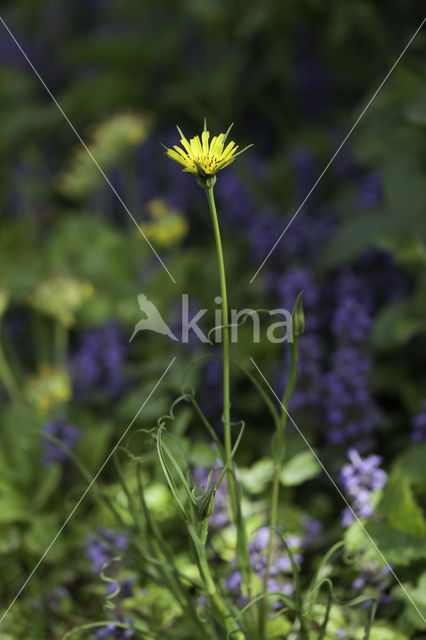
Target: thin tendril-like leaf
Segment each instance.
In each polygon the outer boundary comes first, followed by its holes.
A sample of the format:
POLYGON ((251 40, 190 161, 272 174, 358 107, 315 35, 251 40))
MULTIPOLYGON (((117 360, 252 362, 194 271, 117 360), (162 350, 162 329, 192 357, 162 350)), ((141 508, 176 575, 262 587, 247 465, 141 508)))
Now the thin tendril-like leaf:
MULTIPOLYGON (((109 620, 105 620, 99 622, 83 624, 71 630, 64 635, 61 640, 67 640, 78 632, 90 630, 97 628, 105 627, 109 625, 114 624, 115 627, 130 630, 135 631, 134 627, 132 627, 127 624, 109 620)), ((153 632, 147 628, 143 631, 145 639, 161 640, 161 636, 153 632)))
POLYGON ((373 599, 372 600, 371 605, 369 609, 366 624, 364 638, 363 640, 369 640, 371 629, 375 616, 378 604, 377 600, 373 599))
POLYGON ((100 577, 105 583, 115 585, 115 589, 111 594, 105 595, 105 609, 114 609, 115 605, 113 601, 116 596, 121 592, 121 587, 119 583, 114 579, 106 575, 105 572, 114 562, 119 562, 123 559, 119 556, 115 556, 110 560, 103 564, 101 568, 100 577))
POLYGON ((198 415, 212 438, 217 448, 219 454, 222 459, 224 457, 224 453, 222 444, 219 439, 213 427, 204 414, 204 413, 195 398, 191 398, 191 402, 198 415))
POLYGON ((237 328, 244 325, 247 321, 253 314, 264 313, 270 315, 270 310, 261 308, 262 309, 249 310, 249 312, 241 315, 236 323, 231 323, 220 325, 216 325, 209 330, 207 336, 209 342, 213 347, 216 343, 209 337, 212 333, 218 330, 226 328, 237 328))
POLYGON ((321 560, 318 567, 315 572, 310 585, 310 591, 305 600, 309 603, 309 610, 314 605, 315 599, 310 603, 311 596, 318 591, 321 586, 324 582, 323 579, 319 581, 319 576, 321 571, 332 556, 336 551, 344 546, 344 541, 339 541, 330 548, 321 560))
POLYGON ((333 596, 333 585, 330 579, 325 579, 324 583, 328 586, 328 597, 326 605, 326 610, 325 614, 324 619, 321 626, 319 635, 317 640, 323 640, 325 635, 329 619, 331 607, 333 596))
POLYGON ((195 499, 193 498, 191 490, 183 473, 175 457, 167 446, 162 440, 162 446, 170 461, 175 469, 176 472, 184 487, 186 493, 191 503, 195 505, 195 499))
POLYGON ((278 598, 280 600, 286 605, 279 613, 283 613, 288 610, 295 612, 297 611, 296 605, 290 597, 285 595, 280 592, 276 592, 268 591, 268 592, 260 594, 256 596, 245 605, 242 609, 237 612, 236 617, 237 620, 241 618, 252 606, 258 602, 266 599, 272 597, 278 598))
POLYGON ((161 433, 164 428, 162 425, 158 430, 157 437, 157 450, 160 463, 167 482, 172 493, 176 503, 181 510, 186 521, 188 518, 184 507, 179 497, 177 492, 177 488, 171 475, 169 471, 163 456, 161 440, 161 433))
POLYGON ((235 363, 238 368, 248 377, 259 393, 264 401, 276 425, 279 421, 279 415, 273 402, 270 396, 262 386, 253 374, 244 366, 235 363))

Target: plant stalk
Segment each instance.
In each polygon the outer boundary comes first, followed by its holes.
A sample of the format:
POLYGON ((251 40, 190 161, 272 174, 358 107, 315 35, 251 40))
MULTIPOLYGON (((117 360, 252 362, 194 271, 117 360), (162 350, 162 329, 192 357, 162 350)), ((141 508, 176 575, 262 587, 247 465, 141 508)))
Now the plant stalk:
MULTIPOLYGON (((223 466, 229 460, 232 450, 232 441, 230 411, 231 406, 230 395, 230 339, 229 324, 228 301, 225 265, 219 223, 214 199, 213 186, 204 186, 212 220, 216 246, 219 270, 220 287, 222 302, 222 339, 223 361, 223 412, 224 434, 224 455, 223 466)), ((232 463, 226 475, 231 504, 232 519, 237 531, 237 547, 236 552, 238 563, 246 585, 249 599, 252 597, 252 567, 247 545, 247 540, 245 524, 242 516, 240 502, 237 493, 237 487, 232 463)), ((253 618, 256 613, 253 609, 253 618)))
MULTIPOLYGON (((297 376, 297 360, 298 356, 297 345, 297 336, 291 344, 291 355, 289 371, 289 376, 285 388, 281 404, 282 408, 279 421, 277 423, 277 428, 273 445, 274 469, 271 500, 270 519, 270 535, 267 553, 267 560, 263 585, 263 592, 267 593, 267 586, 270 575, 274 543, 274 535, 277 524, 280 482, 280 474, 283 462, 285 451, 285 432, 288 414, 288 405, 296 384, 297 376)), ((262 638, 265 638, 266 602, 265 598, 262 602, 261 613, 261 626, 262 638)))
POLYGON ((4 386, 7 392, 11 399, 16 399, 19 395, 19 388, 12 371, 9 365, 2 345, 0 340, 0 379, 4 386))

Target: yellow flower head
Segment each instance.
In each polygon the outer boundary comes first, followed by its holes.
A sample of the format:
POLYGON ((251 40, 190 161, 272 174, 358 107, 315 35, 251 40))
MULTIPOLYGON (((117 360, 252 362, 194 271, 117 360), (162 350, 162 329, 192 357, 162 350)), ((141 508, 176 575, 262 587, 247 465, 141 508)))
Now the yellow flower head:
POLYGON ((149 202, 146 208, 150 219, 141 223, 140 227, 147 238, 160 246, 169 247, 176 244, 185 237, 188 231, 188 224, 182 213, 170 207, 166 201, 158 198, 155 198, 149 202))
POLYGON ((199 136, 195 136, 188 141, 179 128, 177 129, 181 136, 181 141, 182 148, 175 145, 172 149, 166 149, 166 155, 180 164, 184 167, 183 171, 191 173, 202 179, 211 178, 220 170, 232 163, 247 147, 237 153, 238 146, 232 141, 225 146, 226 141, 232 126, 232 124, 226 133, 221 133, 210 140, 210 135, 205 121, 204 126, 204 130, 201 135, 201 141, 199 136))

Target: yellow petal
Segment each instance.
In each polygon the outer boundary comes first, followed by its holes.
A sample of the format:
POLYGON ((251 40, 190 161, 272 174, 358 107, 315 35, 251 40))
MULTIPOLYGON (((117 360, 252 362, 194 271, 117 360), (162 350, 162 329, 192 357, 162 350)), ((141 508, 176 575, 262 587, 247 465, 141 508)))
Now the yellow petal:
POLYGON ((217 149, 224 137, 224 134, 219 134, 221 135, 217 136, 214 137, 210 146, 210 151, 211 155, 213 155, 217 153, 217 149))
POLYGON ((191 153, 191 147, 187 139, 186 138, 182 138, 180 142, 182 142, 181 143, 189 154, 191 153))
POLYGON ((224 156, 228 155, 228 154, 235 146, 235 142, 231 141, 224 150, 223 153, 224 156))
POLYGON ((174 150, 168 149, 167 153, 168 157, 169 157, 177 162, 183 166, 187 166, 189 162, 190 161, 186 160, 174 150))
POLYGON ((175 151, 179 154, 185 159, 189 160, 188 155, 179 147, 175 145, 174 147, 173 147, 175 151))
POLYGON ((198 158, 202 154, 202 150, 201 143, 199 137, 200 136, 196 136, 190 140, 190 142, 192 154, 194 158, 198 158))
POLYGON ((208 143, 210 135, 209 131, 203 131, 202 134, 202 144, 203 154, 205 155, 208 153, 209 149, 209 145, 208 143))

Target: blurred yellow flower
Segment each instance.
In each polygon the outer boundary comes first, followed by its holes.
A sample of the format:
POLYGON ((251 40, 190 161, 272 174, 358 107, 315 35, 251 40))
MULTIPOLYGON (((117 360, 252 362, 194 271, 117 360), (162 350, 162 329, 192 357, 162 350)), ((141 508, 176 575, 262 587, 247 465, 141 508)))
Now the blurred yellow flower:
POLYGON ((144 142, 148 135, 151 127, 151 118, 148 114, 125 113, 119 113, 92 128, 91 135, 87 143, 92 158, 84 147, 78 146, 72 155, 68 167, 56 178, 56 185, 59 190, 68 197, 81 198, 100 187, 103 183, 104 179, 93 159, 106 171, 129 158, 134 147, 144 142))
POLYGON ((71 326, 75 323, 75 319, 74 315, 87 299, 92 297, 94 290, 92 286, 89 282, 66 276, 53 276, 38 282, 29 300, 29 304, 38 310, 57 319, 62 324, 67 327, 71 326))
POLYGON ((48 365, 42 365, 38 373, 30 377, 27 383, 25 391, 25 395, 29 402, 34 405, 40 410, 47 413, 54 406, 68 402, 71 397, 71 383, 68 373, 64 370, 56 369, 48 365))
POLYGON ((187 235, 188 231, 188 223, 182 213, 170 207, 166 201, 162 199, 157 198, 150 201, 147 206, 147 209, 150 220, 141 223, 140 228, 148 239, 159 246, 168 247, 175 245, 187 235))

